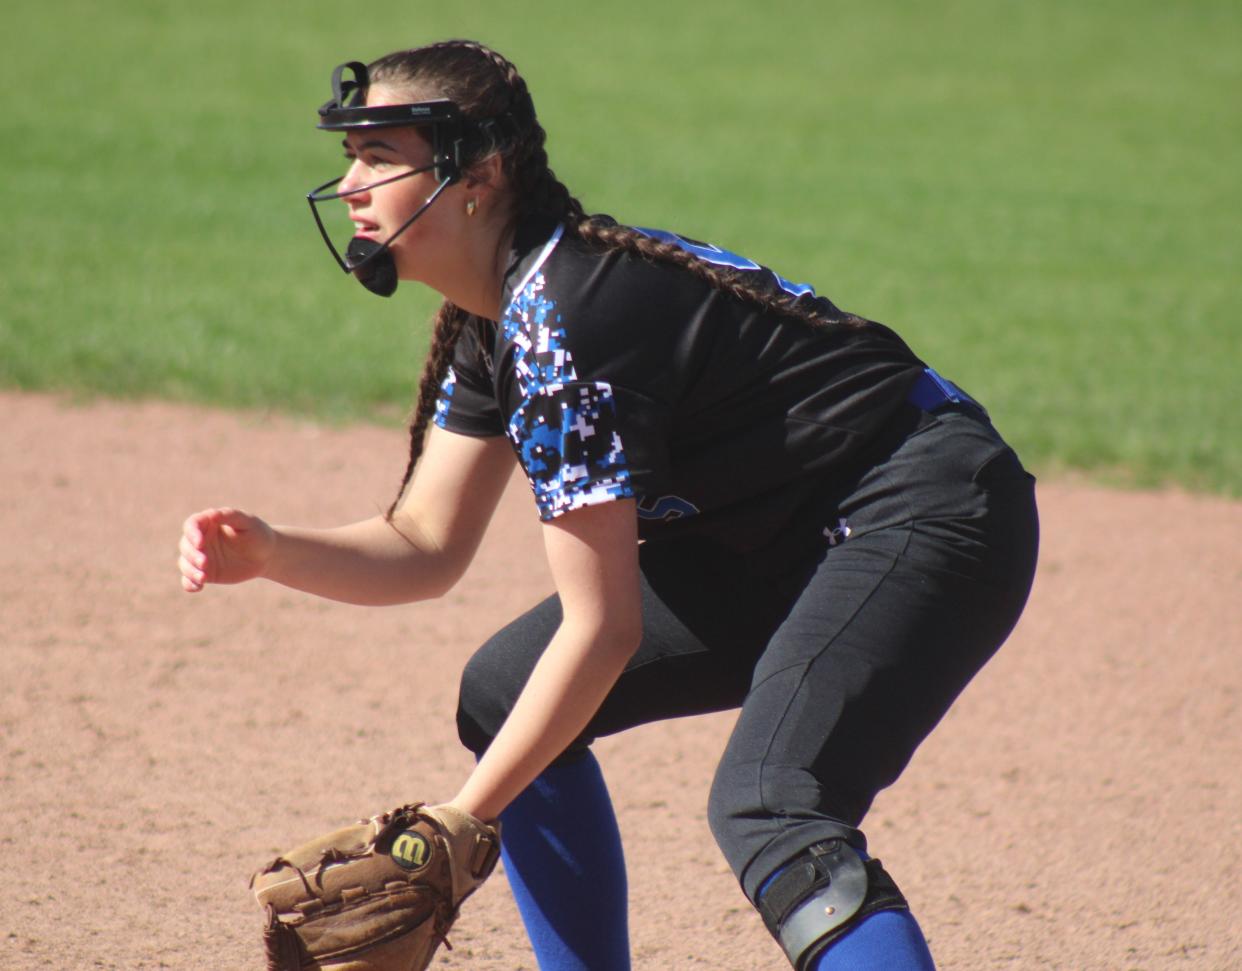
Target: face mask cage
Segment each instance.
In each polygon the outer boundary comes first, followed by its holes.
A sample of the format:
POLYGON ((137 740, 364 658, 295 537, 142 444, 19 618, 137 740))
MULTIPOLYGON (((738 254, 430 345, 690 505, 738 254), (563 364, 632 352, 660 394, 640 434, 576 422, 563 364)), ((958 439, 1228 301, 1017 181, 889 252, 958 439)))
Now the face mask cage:
POLYGON ((460 180, 462 159, 467 124, 456 105, 447 99, 397 105, 365 106, 365 96, 369 81, 366 66, 359 62, 349 62, 335 68, 332 78, 333 98, 320 107, 318 128, 331 131, 348 131, 377 128, 417 126, 428 134, 433 150, 433 163, 344 192, 331 191, 345 176, 339 176, 316 187, 308 193, 307 200, 320 234, 333 257, 343 271, 354 275, 365 288, 382 296, 390 296, 397 287, 397 273, 389 245, 422 215, 449 186, 460 180), (342 254, 332 240, 317 206, 377 188, 428 171, 434 171, 438 185, 424 203, 382 243, 359 237, 352 238, 342 254))

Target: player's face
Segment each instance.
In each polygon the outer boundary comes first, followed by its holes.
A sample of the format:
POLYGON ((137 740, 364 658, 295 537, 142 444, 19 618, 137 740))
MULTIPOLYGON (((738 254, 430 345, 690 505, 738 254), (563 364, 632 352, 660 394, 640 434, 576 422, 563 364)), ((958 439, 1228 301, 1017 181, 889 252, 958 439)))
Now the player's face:
MULTIPOLYGON (((430 143, 416 127, 348 131, 345 138, 345 154, 351 161, 348 171, 337 188, 337 192, 350 192, 431 164, 434 154, 430 143)), ((429 170, 343 197, 357 236, 381 242, 388 240, 433 193, 439 183, 433 171, 429 170)), ((445 223, 454 186, 390 244, 400 278, 430 282, 428 276, 437 253, 445 253, 451 228, 445 223), (437 239, 441 242, 438 246, 428 244, 437 239)), ((368 94, 368 106, 406 103, 410 99, 375 85, 368 94)))

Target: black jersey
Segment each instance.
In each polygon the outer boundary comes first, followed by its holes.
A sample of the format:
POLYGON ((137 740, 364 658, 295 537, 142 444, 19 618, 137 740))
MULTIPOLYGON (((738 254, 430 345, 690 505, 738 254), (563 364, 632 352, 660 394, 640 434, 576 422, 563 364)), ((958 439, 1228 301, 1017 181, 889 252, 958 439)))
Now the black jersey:
MULTIPOLYGON (((792 511, 790 500, 850 464, 905 399, 924 365, 892 331, 878 324, 818 328, 747 305, 675 266, 597 247, 555 226, 528 224, 520 228, 504 283, 501 320, 464 331, 442 388, 435 421, 446 430, 474 436, 508 436, 529 479, 543 521, 583 506, 623 498, 636 499, 641 537, 649 540, 689 531, 714 535, 731 546, 743 549, 764 543, 792 511)), ((744 275, 761 287, 780 288, 836 317, 841 315, 829 301, 742 257, 657 230, 639 230, 744 275)))

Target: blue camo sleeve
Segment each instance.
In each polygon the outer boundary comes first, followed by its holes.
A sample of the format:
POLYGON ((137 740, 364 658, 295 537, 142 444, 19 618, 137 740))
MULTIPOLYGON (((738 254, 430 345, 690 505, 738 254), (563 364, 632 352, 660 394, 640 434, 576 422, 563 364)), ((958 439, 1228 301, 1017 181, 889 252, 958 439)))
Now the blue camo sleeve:
POLYGON ((649 486, 654 473, 652 441, 659 441, 660 410, 650 397, 604 380, 587 380, 579 377, 557 302, 547 292, 547 278, 537 269, 514 295, 501 323, 512 371, 513 404, 506 430, 529 480, 542 520, 547 521, 580 507, 637 496, 649 486))
POLYGON ((508 432, 532 487, 541 518, 546 521, 573 509, 635 495, 618 428, 616 399, 609 384, 590 382, 546 385, 527 398, 510 419, 508 432))

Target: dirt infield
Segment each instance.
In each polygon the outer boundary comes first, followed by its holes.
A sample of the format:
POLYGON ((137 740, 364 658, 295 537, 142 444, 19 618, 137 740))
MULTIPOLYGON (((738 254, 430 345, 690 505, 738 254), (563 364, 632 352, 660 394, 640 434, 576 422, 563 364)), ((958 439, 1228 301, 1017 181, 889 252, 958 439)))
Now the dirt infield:
MULTIPOLYGON (((375 610, 329 604, 264 583, 185 596, 177 585, 173 553, 182 517, 205 504, 232 503, 281 521, 326 526, 366 516, 386 504, 404 459, 400 433, 374 428, 329 429, 295 421, 155 404, 73 404, 53 397, 0 393, 0 620, 0 969, 258 969, 259 916, 245 887, 250 872, 284 846, 411 798, 448 798, 470 764, 452 729, 457 674, 470 649, 503 620, 550 590, 529 493, 516 482, 469 577, 441 603, 375 610)), ((1242 969, 1242 923, 1236 898, 1242 864, 1242 503, 1170 493, 1118 493, 1073 484, 1041 484, 1044 550, 1032 603, 1016 634, 953 709, 896 786, 882 794, 866 825, 874 847, 910 897, 944 969, 1242 969)), ((731 714, 654 725, 598 744, 620 815, 630 868, 636 969, 778 969, 783 963, 722 862, 705 825, 706 790, 731 714)), ((470 902, 436 968, 510 971, 534 968, 502 875, 470 902)))

